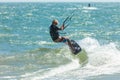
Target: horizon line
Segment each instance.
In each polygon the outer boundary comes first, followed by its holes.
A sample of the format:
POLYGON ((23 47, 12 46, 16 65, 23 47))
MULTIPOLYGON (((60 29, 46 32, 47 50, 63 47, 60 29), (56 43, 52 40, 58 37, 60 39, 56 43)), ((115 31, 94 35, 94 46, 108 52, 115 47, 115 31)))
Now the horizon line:
POLYGON ((81 3, 79 2, 83 3, 87 2, 86 3, 96 2, 100 3, 98 2, 104 2, 108 3, 113 2, 113 3, 120 2, 120 1, 115 1, 117 2, 113 1, 0 1, 0 3, 15 3, 13 2, 17 3, 21 2, 25 3, 24 2, 26 3, 29 2, 33 2, 34 4, 34 2, 47 3, 60 3, 65 2, 67 3, 74 2, 72 3, 76 2, 74 3, 78 2, 81 3))

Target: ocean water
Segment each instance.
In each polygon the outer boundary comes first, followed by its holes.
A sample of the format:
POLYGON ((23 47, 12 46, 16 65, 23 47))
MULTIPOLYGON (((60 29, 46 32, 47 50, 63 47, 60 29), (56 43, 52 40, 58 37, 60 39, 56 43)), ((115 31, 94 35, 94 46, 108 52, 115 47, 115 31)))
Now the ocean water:
POLYGON ((120 79, 120 3, 92 3, 92 7, 87 7, 87 3, 0 3, 0 80, 116 80, 120 79), (82 67, 79 61, 73 58, 68 46, 62 43, 54 43, 51 39, 49 33, 49 27, 53 19, 59 19, 59 27, 66 17, 70 15, 74 10, 74 16, 73 16, 69 26, 63 31, 61 33, 62 36, 66 36, 76 41, 87 53, 88 59, 88 63, 82 67))

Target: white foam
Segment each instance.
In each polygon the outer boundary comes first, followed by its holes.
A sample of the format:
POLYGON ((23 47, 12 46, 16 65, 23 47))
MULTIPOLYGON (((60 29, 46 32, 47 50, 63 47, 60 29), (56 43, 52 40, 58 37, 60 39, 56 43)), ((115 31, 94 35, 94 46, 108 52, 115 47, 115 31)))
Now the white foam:
POLYGON ((84 70, 81 71, 86 73, 80 74, 82 76, 87 76, 85 75, 90 76, 92 76, 104 74, 108 74, 119 73, 120 71, 120 52, 117 48, 115 43, 113 42, 108 44, 100 45, 98 41, 95 39, 89 37, 84 39, 78 42, 80 43, 80 44, 88 53, 89 60, 87 61, 89 61, 87 67, 86 65, 84 70))
POLYGON ((83 7, 83 9, 88 10, 97 10, 99 8, 93 7, 83 7))
MULTIPOLYGON (((71 59, 71 63, 54 68, 52 68, 46 71, 45 70, 43 74, 42 74, 38 72, 36 75, 36 73, 31 76, 31 74, 29 78, 29 79, 34 80, 39 80, 52 78, 53 80, 56 76, 57 78, 62 77, 64 79, 68 78, 72 76, 73 77, 75 77, 80 80, 81 79, 88 78, 86 77, 92 76, 96 76, 106 74, 110 74, 119 73, 120 71, 120 51, 116 48, 116 44, 114 42, 112 43, 101 45, 99 44, 98 40, 88 37, 88 38, 83 39, 78 42, 82 48, 83 48, 87 51, 88 55, 89 58, 88 63, 86 66, 82 67, 81 68, 78 60, 71 59)), ((28 80, 28 77, 26 77, 26 80, 28 80)), ((65 58, 67 56, 66 54, 65 58)), ((23 80, 25 80, 24 78, 23 80)), ((59 78, 58 80, 60 80, 59 78)))
POLYGON ((0 34, 0 37, 8 37, 19 36, 18 34, 0 34))
POLYGON ((30 80, 42 80, 43 79, 49 78, 64 73, 71 70, 73 70, 79 68, 80 67, 79 61, 78 60, 73 60, 71 63, 65 65, 63 65, 56 68, 52 68, 46 72, 43 75, 39 75, 39 76, 35 73, 32 76, 31 74, 28 75, 27 73, 27 76, 26 75, 24 77, 26 76, 26 78, 24 78, 23 80, 28 80, 29 78, 30 80), (28 76, 29 76, 29 77, 28 76), (33 76, 33 77, 32 77, 33 76))
POLYGON ((42 41, 38 41, 40 42, 36 42, 41 45, 48 44, 55 44, 52 42, 42 41))
POLYGON ((79 45, 83 48, 88 52, 92 52, 96 49, 100 47, 100 46, 99 42, 95 39, 93 39, 89 37, 88 37, 84 39, 83 38, 80 42, 79 40, 79 45))
POLYGON ((89 59, 88 61, 89 61, 87 65, 81 68, 75 69, 69 72, 64 73, 64 75, 57 75, 60 77, 65 77, 65 79, 67 75, 67 78, 73 76, 74 73, 74 77, 77 77, 77 79, 82 79, 92 76, 97 76, 106 74, 110 74, 119 73, 120 71, 120 51, 116 48, 116 44, 114 42, 112 43, 102 45, 101 46, 97 40, 89 37, 87 38, 86 38, 82 40, 79 41, 79 43, 83 49, 84 48, 87 51, 89 59))
POLYGON ((37 80, 37 79, 38 78, 38 80, 39 80, 40 79, 48 78, 52 76, 53 76, 64 73, 65 72, 76 69, 77 68, 80 66, 78 61, 76 60, 75 60, 69 64, 65 65, 63 65, 59 67, 52 69, 45 74, 43 75, 39 78, 38 77, 34 78, 35 79, 37 80))

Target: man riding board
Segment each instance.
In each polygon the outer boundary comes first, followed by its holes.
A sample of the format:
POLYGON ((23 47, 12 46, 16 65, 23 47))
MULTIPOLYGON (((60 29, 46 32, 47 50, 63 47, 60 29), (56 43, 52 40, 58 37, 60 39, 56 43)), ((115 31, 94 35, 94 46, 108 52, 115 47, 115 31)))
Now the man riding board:
POLYGON ((51 25, 50 28, 50 35, 53 41, 56 42, 62 42, 67 44, 72 50, 73 52, 74 50, 74 49, 71 44, 69 39, 65 37, 61 36, 60 36, 58 31, 60 30, 64 30, 65 29, 64 24, 59 28, 58 26, 57 26, 59 22, 57 21, 59 20, 54 19, 56 20, 53 20, 51 25))

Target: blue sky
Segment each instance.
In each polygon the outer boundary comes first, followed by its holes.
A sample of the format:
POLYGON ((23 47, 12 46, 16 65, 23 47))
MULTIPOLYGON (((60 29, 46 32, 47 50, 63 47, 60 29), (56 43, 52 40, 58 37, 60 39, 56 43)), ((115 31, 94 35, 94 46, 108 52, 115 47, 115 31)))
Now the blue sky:
POLYGON ((120 2, 120 0, 0 0, 0 2, 120 2))

